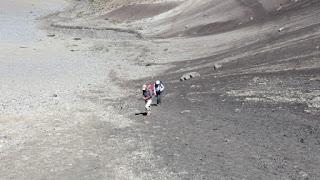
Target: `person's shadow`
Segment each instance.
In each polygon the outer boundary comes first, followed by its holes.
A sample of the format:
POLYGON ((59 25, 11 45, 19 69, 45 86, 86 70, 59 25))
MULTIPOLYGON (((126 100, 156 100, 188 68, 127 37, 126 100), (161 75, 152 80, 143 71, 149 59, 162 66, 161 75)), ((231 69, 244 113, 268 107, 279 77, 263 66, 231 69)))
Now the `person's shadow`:
POLYGON ((139 113, 135 113, 136 116, 140 115, 145 116, 147 116, 147 113, 145 112, 141 112, 139 113))
MULTIPOLYGON (((135 113, 136 116, 140 115, 145 116, 147 116, 147 113, 145 112, 138 112, 140 113, 135 113)), ((151 106, 158 106, 158 104, 151 104, 151 106)))

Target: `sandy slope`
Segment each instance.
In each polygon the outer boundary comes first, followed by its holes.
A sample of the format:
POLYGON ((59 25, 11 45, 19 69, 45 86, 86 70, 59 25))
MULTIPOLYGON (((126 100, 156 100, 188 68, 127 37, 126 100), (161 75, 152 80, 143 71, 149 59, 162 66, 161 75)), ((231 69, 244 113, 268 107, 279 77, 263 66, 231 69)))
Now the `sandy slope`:
POLYGON ((18 1, 20 5, 11 10, 12 4, 4 3, 1 10, 0 19, 17 18, 17 23, 6 21, 8 27, 25 27, 28 31, 11 34, 8 28, 1 28, 0 33, 10 34, 0 42, 1 107, 0 126, 0 174, 2 179, 317 179, 319 175, 319 94, 319 2, 310 0, 291 1, 283 0, 265 0, 249 1, 245 0, 159 1, 112 1, 95 1, 95 5, 80 0, 62 12, 42 18, 42 30, 36 29, 37 17, 54 11, 46 5, 52 1, 40 2, 35 0, 33 5, 26 1, 18 1), (167 90, 163 106, 153 108, 152 117, 134 116, 143 110, 140 89, 141 84, 160 78, 166 82, 167 90), (179 83, 180 76, 189 71, 200 72, 201 78, 179 83), (212 66, 216 63, 222 64, 222 69, 216 71, 212 66), (29 11, 40 12, 33 16, 29 11))

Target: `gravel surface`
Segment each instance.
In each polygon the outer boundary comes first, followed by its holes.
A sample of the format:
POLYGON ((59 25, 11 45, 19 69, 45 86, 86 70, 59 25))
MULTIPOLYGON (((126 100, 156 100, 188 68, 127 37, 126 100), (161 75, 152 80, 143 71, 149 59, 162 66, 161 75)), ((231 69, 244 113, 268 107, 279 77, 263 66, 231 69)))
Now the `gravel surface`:
POLYGON ((229 179, 311 179, 318 180, 320 163, 319 150, 319 79, 320 75, 319 52, 320 41, 319 24, 319 2, 315 0, 290 1, 284 0, 235 1, 229 0, 133 1, 149 5, 134 5, 128 1, 96 1, 89 6, 88 1, 65 2, 61 1, 14 0, 0 2, 0 56, 0 179, 229 179), (151 116, 141 116, 145 105, 141 97, 141 85, 161 78, 167 87, 161 106, 152 106, 151 116), (153 14, 149 11, 127 21, 120 18, 130 17, 134 9, 164 7, 165 13, 153 14), (194 76, 185 81, 178 80, 191 72, 194 76), (122 21, 108 20, 108 14, 114 18, 122 21), (168 8, 168 1, 175 5, 168 8), (156 2, 164 4, 151 5, 156 2), (109 6, 101 8, 101 4, 109 6))

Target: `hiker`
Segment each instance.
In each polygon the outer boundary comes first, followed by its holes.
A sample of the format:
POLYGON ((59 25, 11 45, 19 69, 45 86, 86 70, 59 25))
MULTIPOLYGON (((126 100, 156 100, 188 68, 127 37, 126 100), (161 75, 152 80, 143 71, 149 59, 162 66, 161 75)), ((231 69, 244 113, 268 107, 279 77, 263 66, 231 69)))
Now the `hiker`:
POLYGON ((160 105, 161 103, 161 95, 164 90, 164 86, 162 82, 163 81, 157 80, 154 85, 154 93, 157 98, 157 104, 160 105))
POLYGON ((150 115, 151 111, 152 96, 152 92, 150 88, 150 85, 147 86, 145 83, 142 88, 143 93, 143 97, 145 101, 145 103, 146 115, 150 115))

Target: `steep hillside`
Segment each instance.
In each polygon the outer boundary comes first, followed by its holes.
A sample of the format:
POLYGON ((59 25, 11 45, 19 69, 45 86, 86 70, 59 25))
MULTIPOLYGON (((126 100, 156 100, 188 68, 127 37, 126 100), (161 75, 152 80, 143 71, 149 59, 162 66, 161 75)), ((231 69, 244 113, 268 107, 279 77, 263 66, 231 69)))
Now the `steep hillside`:
MULTIPOLYGON (((110 100, 118 108, 120 113, 137 123, 131 127, 118 130, 116 135, 126 138, 133 138, 135 143, 145 139, 148 143, 148 156, 138 156, 134 147, 126 151, 127 160, 137 175, 141 175, 147 179, 273 179, 319 179, 320 149, 319 145, 320 129, 319 117, 320 111, 320 1, 316 0, 185 0, 183 1, 90 1, 82 1, 68 11, 60 13, 49 20, 51 28, 84 38, 101 42, 99 49, 116 48, 111 52, 107 52, 105 58, 108 62, 111 58, 121 64, 118 73, 110 73, 113 80, 128 91, 126 98, 105 100, 105 94, 95 93, 91 100, 99 104, 110 100), (162 106, 152 106, 152 115, 147 117, 139 116, 143 106, 140 89, 142 84, 159 79, 165 81, 166 89, 162 106), (198 76, 187 80, 183 79, 189 72, 198 76), (146 75, 141 80, 141 74, 146 75)), ((108 87, 107 83, 103 89, 107 92, 108 87)))
POLYGON ((208 35, 243 27, 249 24, 257 23, 261 23, 267 20, 271 20, 275 18, 275 16, 295 9, 299 9, 302 7, 310 6, 318 1, 314 0, 242 0, 200 0, 166 1, 150 1, 147 0, 143 1, 92 1, 92 7, 107 7, 96 11, 100 14, 104 14, 104 16, 100 16, 100 18, 123 21, 127 22, 136 20, 136 22, 131 25, 138 26, 141 30, 141 25, 145 29, 144 33, 165 37, 184 36, 196 36, 208 35))

